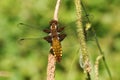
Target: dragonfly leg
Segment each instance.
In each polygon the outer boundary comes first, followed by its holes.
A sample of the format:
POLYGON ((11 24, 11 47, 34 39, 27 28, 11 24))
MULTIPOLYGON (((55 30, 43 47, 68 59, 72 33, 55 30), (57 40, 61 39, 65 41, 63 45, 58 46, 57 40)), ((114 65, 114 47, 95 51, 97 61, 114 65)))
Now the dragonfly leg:
POLYGON ((54 53, 52 47, 50 49, 50 53, 54 55, 54 53))

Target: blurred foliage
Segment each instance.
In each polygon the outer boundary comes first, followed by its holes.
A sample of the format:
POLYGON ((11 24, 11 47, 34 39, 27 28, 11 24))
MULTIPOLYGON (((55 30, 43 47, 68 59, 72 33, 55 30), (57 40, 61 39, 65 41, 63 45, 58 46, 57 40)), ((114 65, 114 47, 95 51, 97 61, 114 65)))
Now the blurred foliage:
MULTIPOLYGON (((1 0, 0 3, 0 71, 7 71, 11 74, 10 75, 6 77, 0 77, 0 80, 45 80, 46 78, 47 58, 47 54, 48 56, 50 46, 47 42, 42 39, 42 37, 46 36, 47 35, 41 31, 44 29, 49 28, 49 22, 53 17, 53 16, 56 0, 1 0), (27 28, 23 28, 25 27, 24 25, 22 29, 17 25, 22 22, 31 25, 35 26, 31 29, 27 28), (34 38, 26 40, 20 44, 18 39, 22 37, 34 38), (35 38, 39 38, 41 39, 33 39, 35 38)), ((86 5, 88 13, 94 17, 91 20, 92 27, 94 27, 96 31, 99 41, 104 52, 110 69, 112 73, 112 76, 114 80, 120 80, 120 63, 119 65, 120 57, 119 59, 120 53, 120 20, 120 4, 119 6, 120 0, 85 0, 84 3, 86 5)), ((56 80, 84 80, 85 75, 83 74, 83 70, 80 68, 79 63, 79 58, 78 49, 80 48, 75 27, 76 16, 75 9, 74 0, 62 0, 59 15, 59 22, 66 27, 65 31, 63 31, 67 34, 67 38, 62 42, 63 50, 63 55, 61 63, 57 63, 56 72, 56 80)), ((88 42, 89 55, 90 55, 92 62, 93 65, 94 63, 96 58, 99 54, 99 52, 95 43, 94 39, 88 42)), ((109 77, 106 71, 102 61, 100 61, 100 79, 103 80, 109 80, 109 77)))

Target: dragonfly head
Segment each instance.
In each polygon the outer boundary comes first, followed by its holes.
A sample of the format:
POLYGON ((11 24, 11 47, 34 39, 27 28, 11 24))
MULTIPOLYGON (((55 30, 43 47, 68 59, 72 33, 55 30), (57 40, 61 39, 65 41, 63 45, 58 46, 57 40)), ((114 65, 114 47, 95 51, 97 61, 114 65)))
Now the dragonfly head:
POLYGON ((57 26, 53 23, 50 28, 52 29, 50 30, 56 30, 57 28, 57 26))
POLYGON ((51 27, 50 25, 51 30, 56 30, 57 28, 57 24, 59 23, 55 20, 51 20, 53 21, 50 21, 50 23, 51 27))

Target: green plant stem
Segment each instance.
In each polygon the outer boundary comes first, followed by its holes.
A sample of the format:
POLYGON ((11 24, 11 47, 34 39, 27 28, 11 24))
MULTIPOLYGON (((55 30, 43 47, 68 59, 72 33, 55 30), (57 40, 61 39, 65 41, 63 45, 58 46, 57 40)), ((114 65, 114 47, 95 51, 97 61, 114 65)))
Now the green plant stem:
MULTIPOLYGON (((110 80, 112 80, 112 78, 111 73, 109 69, 105 58, 104 53, 101 48, 98 40, 97 37, 96 33, 94 28, 92 26, 92 31, 94 35, 96 43, 101 55, 103 55, 102 59, 103 59, 104 64, 107 70, 108 74, 110 78, 110 80)), ((89 16, 83 3, 82 0, 81 0, 81 4, 86 15, 87 21, 88 19, 88 23, 91 23, 89 17, 87 16, 89 16)))
POLYGON ((77 17, 77 28, 78 36, 80 44, 82 56, 83 61, 83 65, 84 67, 83 68, 86 73, 90 73, 90 68, 91 70, 90 65, 88 54, 86 43, 83 29, 82 24, 82 12, 80 2, 80 0, 75 0, 76 11, 77 17))
POLYGON ((112 80, 112 78, 111 73, 109 69, 105 58, 104 53, 101 48, 99 43, 94 29, 92 27, 93 34, 94 32, 95 40, 97 45, 101 55, 103 55, 102 59, 103 59, 104 64, 107 70, 108 74, 110 78, 110 80, 112 80))

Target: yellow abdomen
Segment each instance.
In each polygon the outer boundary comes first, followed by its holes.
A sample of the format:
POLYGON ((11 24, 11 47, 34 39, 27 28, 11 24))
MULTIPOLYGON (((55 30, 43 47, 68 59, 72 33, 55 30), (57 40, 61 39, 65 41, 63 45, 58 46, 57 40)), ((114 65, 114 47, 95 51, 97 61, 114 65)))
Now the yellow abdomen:
POLYGON ((62 55, 62 49, 61 44, 57 37, 52 39, 52 44, 53 54, 55 55, 56 61, 60 62, 62 55))

